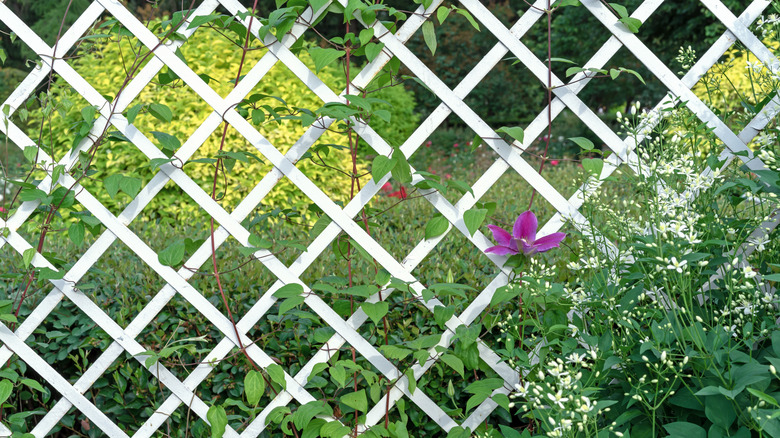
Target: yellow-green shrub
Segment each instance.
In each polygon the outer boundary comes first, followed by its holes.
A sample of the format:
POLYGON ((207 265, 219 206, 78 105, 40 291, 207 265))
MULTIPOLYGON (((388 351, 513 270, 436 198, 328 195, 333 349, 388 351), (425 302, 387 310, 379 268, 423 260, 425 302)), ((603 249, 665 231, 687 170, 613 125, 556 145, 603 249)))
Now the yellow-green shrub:
MULTIPOLYGON (((713 66, 703 78, 693 88, 694 93, 728 121, 732 121, 733 117, 743 113, 746 106, 754 106, 759 104, 778 88, 778 82, 751 52, 738 48, 732 48, 724 54, 723 60, 713 66)), ((780 45, 777 41, 764 41, 767 46, 776 50, 780 45)))
MULTIPOLYGON (((179 80, 163 85, 156 80, 145 88, 131 105, 158 103, 168 106, 173 112, 172 122, 164 123, 146 111, 140 112, 133 124, 159 147, 154 131, 173 135, 183 144, 212 111, 210 106, 179 80)), ((209 86, 224 98, 232 89, 241 56, 241 49, 211 29, 204 28, 197 31, 181 48, 181 54, 196 74, 210 76, 209 86)), ((134 58, 136 40, 123 38, 120 43, 113 41, 97 44, 72 64, 79 73, 102 94, 110 98, 116 95, 134 58)), ((149 159, 128 142, 108 142, 100 146, 91 168, 98 172, 84 185, 114 212, 130 199, 119 193, 116 199, 111 199, 100 183, 106 176, 119 173, 148 182, 153 174, 149 159)), ((336 169, 351 173, 352 162, 347 150, 332 147, 320 155, 330 169, 305 158, 296 164, 307 176, 335 201, 346 201, 350 192, 350 178, 336 169)), ((259 93, 283 99, 289 107, 316 109, 324 103, 281 63, 277 63, 249 95, 259 93)), ((397 145, 411 133, 417 122, 412 94, 401 87, 391 87, 373 95, 390 102, 391 123, 375 118, 370 124, 392 144, 397 145)), ((234 167, 227 172, 227 183, 219 176, 217 191, 220 203, 230 212, 272 168, 271 163, 252 160, 248 164, 237 160, 234 167)), ((52 117, 46 131, 59 133, 52 138, 55 149, 63 153, 73 142, 85 103, 75 103, 81 98, 60 79, 51 87, 54 99, 67 99, 73 102, 71 107, 52 117)), ((147 208, 147 217, 191 217, 198 207, 170 182, 147 208)), ((281 153, 286 153, 305 131, 298 120, 285 120, 254 125, 281 153)), ((291 208, 304 211, 310 202, 288 179, 283 178, 261 204, 269 210, 291 208)), ((214 166, 202 161, 185 164, 184 171, 207 192, 211 193, 214 176, 214 166)), ((214 158, 218 152, 224 125, 220 125, 190 160, 214 158)), ((260 153, 230 126, 225 139, 224 151, 260 153)), ((342 69, 334 64, 317 74, 337 94, 346 84, 342 69)), ((316 144, 347 145, 347 135, 328 131, 316 144)), ((267 51, 263 50, 249 51, 241 74, 245 75, 267 51)), ((282 103, 268 96, 256 104, 277 107, 282 103)), ((313 62, 304 50, 298 56, 313 71, 313 62)), ((358 156, 358 173, 365 173, 367 160, 358 156)), ((37 127, 41 116, 40 112, 31 115, 31 126, 37 127)), ((31 128, 31 137, 38 132, 31 128)))

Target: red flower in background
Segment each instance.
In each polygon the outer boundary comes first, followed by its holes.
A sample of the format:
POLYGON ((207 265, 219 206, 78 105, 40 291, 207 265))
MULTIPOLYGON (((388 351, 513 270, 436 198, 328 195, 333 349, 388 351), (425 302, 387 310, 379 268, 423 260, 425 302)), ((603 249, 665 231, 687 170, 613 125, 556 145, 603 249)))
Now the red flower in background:
POLYGON ((382 191, 387 192, 391 192, 393 189, 393 187, 391 183, 390 182, 386 182, 381 188, 382 191))
POLYGON ((400 190, 393 192, 388 195, 390 197, 396 197, 400 199, 406 199, 407 197, 407 193, 406 188, 402 186, 401 185, 400 190))
POLYGON ((556 166, 558 165, 560 161, 558 160, 551 160, 550 163, 552 166, 556 166))

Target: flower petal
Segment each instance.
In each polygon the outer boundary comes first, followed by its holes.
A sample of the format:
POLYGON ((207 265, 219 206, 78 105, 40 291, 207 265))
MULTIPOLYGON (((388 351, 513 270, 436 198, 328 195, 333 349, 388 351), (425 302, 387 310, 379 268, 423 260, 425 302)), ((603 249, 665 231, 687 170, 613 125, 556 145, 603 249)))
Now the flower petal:
POLYGON ((560 242, 565 239, 566 235, 565 233, 553 233, 549 235, 541 238, 540 238, 534 242, 534 247, 537 252, 544 252, 550 249, 554 248, 559 247, 560 242))
POLYGON ((494 239, 499 245, 509 247, 512 240, 512 236, 505 230, 495 225, 488 225, 488 227, 491 231, 493 235, 494 239))
POLYGON ((516 254, 519 252, 517 250, 509 247, 498 245, 496 246, 490 247, 485 250, 485 253, 491 253, 499 255, 503 255, 516 254))
POLYGON ((530 244, 534 242, 536 237, 536 230, 538 226, 537 218, 532 211, 525 211, 519 216, 514 225, 513 230, 513 237, 519 240, 523 240, 530 244))

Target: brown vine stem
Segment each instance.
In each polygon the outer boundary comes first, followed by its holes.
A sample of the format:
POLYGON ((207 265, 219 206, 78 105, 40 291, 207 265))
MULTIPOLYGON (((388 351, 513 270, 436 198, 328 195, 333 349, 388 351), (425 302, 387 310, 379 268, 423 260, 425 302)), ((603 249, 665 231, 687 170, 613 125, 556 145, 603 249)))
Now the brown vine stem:
MULTIPOLYGON (((248 354, 244 345, 222 285, 216 254, 215 229, 215 222, 213 216, 210 219, 210 237, 212 266, 214 275, 219 293, 233 328, 238 344, 239 348, 250 364, 257 371, 261 370, 248 354)), ((254 0, 251 14, 248 21, 246 37, 243 45, 241 58, 234 83, 234 89, 239 84, 243 67, 245 63, 250 39, 252 36, 251 31, 258 0, 254 0)), ((221 153, 224 149, 227 132, 229 125, 227 121, 223 121, 224 125, 221 137, 217 160, 212 184, 211 198, 216 201, 217 199, 217 185, 220 175, 220 170, 224 168, 221 153)), ((265 375, 261 373, 269 388, 276 394, 278 393, 273 386, 268 380, 265 375)))
MULTIPOLYGON (((545 147, 539 169, 540 176, 546 163, 552 134, 552 96, 553 92, 552 81, 552 39, 551 35, 552 21, 552 17, 551 0, 547 0, 547 9, 544 11, 547 16, 547 62, 548 66, 547 85, 547 114, 548 118, 547 133, 545 141, 545 147)), ((532 208, 536 193, 536 189, 533 189, 529 204, 528 211, 532 208)))

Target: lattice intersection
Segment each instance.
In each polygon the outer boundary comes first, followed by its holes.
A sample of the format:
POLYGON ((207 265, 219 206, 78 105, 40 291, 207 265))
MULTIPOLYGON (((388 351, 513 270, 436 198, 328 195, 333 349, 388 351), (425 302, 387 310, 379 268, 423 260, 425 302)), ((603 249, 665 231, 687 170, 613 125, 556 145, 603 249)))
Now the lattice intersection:
MULTIPOLYGON (((541 229, 542 236, 559 230, 567 220, 601 245, 607 255, 616 252, 578 211, 587 196, 622 164, 635 168, 640 165, 634 138, 620 139, 577 95, 591 80, 585 72, 573 76, 568 85, 555 76, 551 114, 556 118, 566 107, 580 118, 612 151, 597 182, 584 185, 567 200, 520 156, 547 125, 547 107, 525 128, 527 141, 508 145, 463 100, 507 53, 516 57, 546 86, 547 68, 520 40, 544 14, 532 7, 508 29, 477 0, 462 0, 462 5, 499 41, 453 90, 449 88, 404 45, 441 4, 440 0, 416 11, 394 35, 378 23, 372 25, 385 48, 354 80, 356 86, 365 86, 394 55, 443 101, 399 148, 409 157, 446 118, 454 112, 500 156, 454 205, 435 191, 424 196, 451 224, 445 235, 422 240, 399 262, 353 220, 391 176, 367 183, 356 197, 342 209, 294 165, 335 120, 311 126, 284 156, 234 109, 279 61, 324 102, 344 102, 344 93, 336 95, 288 49, 328 7, 315 11, 308 9, 281 42, 269 37, 264 40, 269 50, 226 98, 220 97, 174 53, 198 28, 180 31, 182 39, 163 44, 117 0, 95 0, 52 49, 0 2, 0 20, 41 57, 41 65, 33 70, 6 101, 11 113, 1 116, 0 129, 20 148, 36 145, 10 118, 53 69, 101 113, 90 134, 97 135, 110 123, 149 158, 168 158, 121 114, 165 65, 214 109, 175 154, 178 163, 165 163, 120 215, 114 215, 66 173, 53 182, 51 173, 37 186, 45 192, 58 185, 75 188, 76 200, 108 228, 52 288, 14 333, 0 323, 0 364, 15 354, 46 379, 62 397, 31 432, 44 437, 74 406, 107 435, 121 437, 128 435, 83 395, 118 357, 128 352, 145 368, 144 348, 135 339, 177 293, 214 324, 224 337, 197 368, 182 381, 158 362, 147 368, 172 394, 140 427, 133 436, 152 436, 175 409, 184 404, 206 423, 208 406, 194 391, 209 375, 215 362, 225 358, 239 343, 230 321, 188 282, 194 273, 186 269, 175 270, 158 262, 157 253, 127 227, 170 180, 220 224, 215 234, 216 247, 231 237, 249 248, 249 232, 240 224, 283 177, 289 179, 333 220, 288 267, 267 250, 254 254, 278 279, 236 324, 249 356, 264 369, 275 361, 245 335, 277 301, 273 293, 286 284, 295 283, 304 286, 306 305, 336 332, 295 376, 285 374, 287 389, 275 397, 240 435, 253 438, 264 430, 269 413, 279 406, 316 400, 304 387, 315 365, 329 360, 330 352, 347 343, 387 378, 398 382, 368 413, 361 432, 382 421, 386 407, 406 396, 445 431, 457 425, 475 429, 498 405, 489 397, 460 425, 420 390, 410 391, 407 370, 398 369, 357 331, 369 318, 360 308, 345 321, 299 278, 342 232, 350 236, 393 276, 409 283, 414 294, 430 311, 443 304, 436 298, 426 301, 421 297, 424 286, 411 273, 454 227, 482 252, 493 244, 479 231, 471 236, 461 217, 510 169, 518 173, 558 211, 541 229), (274 166, 232 212, 226 211, 180 169, 223 121, 229 123, 274 166), (115 101, 108 102, 62 58, 104 13, 111 14, 156 54, 115 101), (75 285, 118 238, 166 282, 128 326, 122 328, 75 285), (114 340, 74 384, 70 383, 24 342, 65 296, 114 340)), ((754 171, 764 167, 746 146, 771 120, 780 108, 778 96, 741 133, 733 133, 690 89, 737 39, 775 74, 780 68, 774 55, 747 28, 771 2, 756 0, 737 18, 718 0, 701 1, 728 29, 683 78, 678 78, 636 36, 626 30, 598 0, 582 0, 583 4, 612 35, 583 66, 601 69, 622 46, 628 48, 671 92, 655 109, 681 99, 694 114, 709 125, 726 147, 721 156, 729 164, 736 156, 754 171)), ((503 267, 505 257, 487 255, 500 272, 462 313, 452 317, 438 345, 430 349, 430 359, 410 367, 415 380, 419 380, 438 359, 437 347, 450 347, 456 327, 473 323, 487 307, 495 290, 506 284, 509 270, 503 267)), ((33 246, 17 232, 40 203, 27 200, 7 222, 0 222, 10 233, 0 241, 20 254, 33 246)), ((494 393, 508 394, 521 377, 480 340, 480 357, 507 383, 494 393)), ((220 4, 246 26, 248 21, 238 16, 247 10, 235 0, 203 0, 190 19, 212 13, 220 4)), ((393 148, 361 120, 353 120, 358 133, 377 153, 389 156, 393 148)), ((69 169, 77 163, 78 151, 89 149, 92 141, 87 137, 69 154, 56 161, 69 169)), ((645 0, 632 16, 645 22, 664 0, 645 0)), ((205 242, 184 265, 201 266, 211 255, 210 242, 205 242)), ((33 260, 35 267, 55 268, 39 253, 33 260)), ((778 225, 777 217, 755 231, 765 234, 778 225)), ((56 159, 41 151, 41 163, 54 163, 56 159)), ((544 9, 548 0, 536 0, 534 7, 544 9)), ((240 434, 228 426, 226 437, 240 434)), ((691 200, 698 194, 689 190, 686 194, 691 200)), ((259 38, 256 26, 250 29, 259 38)))

